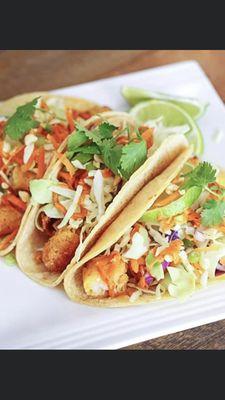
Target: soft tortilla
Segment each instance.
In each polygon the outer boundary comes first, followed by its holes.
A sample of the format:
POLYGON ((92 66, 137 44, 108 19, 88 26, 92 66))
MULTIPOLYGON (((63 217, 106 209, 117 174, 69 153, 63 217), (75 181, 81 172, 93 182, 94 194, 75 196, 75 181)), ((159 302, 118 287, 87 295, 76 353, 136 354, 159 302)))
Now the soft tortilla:
MULTIPOLYGON (((129 181, 125 184, 109 206, 101 219, 88 236, 84 242, 81 251, 79 255, 75 255, 71 262, 72 265, 77 261, 79 256, 83 256, 91 247, 101 235, 106 228, 115 220, 118 215, 126 206, 129 202, 143 187, 147 183, 161 173, 177 156, 181 152, 189 145, 184 136, 171 135, 169 139, 164 142, 160 147, 132 176, 129 181)), ((46 286, 56 286, 61 282, 66 272, 66 270, 61 274, 55 274, 48 272, 42 263, 37 263, 34 257, 36 250, 42 246, 46 238, 43 241, 43 235, 35 227, 35 217, 39 209, 39 205, 35 205, 30 212, 17 244, 16 253, 17 260, 21 270, 34 280, 46 286)), ((115 124, 125 123, 133 124, 134 122, 131 116, 125 113, 107 112, 91 118, 91 124, 99 118, 104 118, 115 124)), ((53 167, 49 176, 56 176, 61 166, 61 162, 57 162, 53 167)))
MULTIPOLYGON (((95 107, 96 107, 96 103, 83 99, 70 97, 51 94, 44 92, 33 92, 19 95, 11 98, 5 101, 0 104, 0 115, 9 117, 15 112, 18 107, 36 98, 41 96, 45 100, 51 99, 61 103, 63 100, 63 104, 69 107, 71 107, 81 112, 88 111, 95 107)), ((15 238, 8 247, 0 251, 0 256, 4 256, 14 249, 15 246, 31 209, 29 204, 23 216, 19 230, 15 238)), ((56 161, 56 156, 53 155, 50 163, 44 175, 47 176, 49 172, 52 168, 56 161)), ((62 151, 66 144, 66 140, 59 146, 59 151, 62 151)))
POLYGON ((177 149, 177 157, 161 174, 157 176, 147 184, 140 191, 129 203, 126 208, 122 211, 118 217, 108 228, 82 260, 76 264, 71 263, 65 276, 64 281, 64 287, 67 294, 71 300, 82 303, 94 306, 109 307, 119 307, 137 304, 142 304, 156 299, 153 295, 145 294, 138 298, 135 303, 130 303, 128 295, 123 295, 113 298, 94 299, 87 296, 83 288, 82 279, 82 266, 88 261, 92 259, 106 250, 116 243, 120 238, 134 223, 138 221, 146 210, 148 210, 155 201, 166 188, 171 181, 175 178, 185 163, 191 155, 192 149, 190 148, 182 151, 178 146, 177 149))
POLYGON ((46 92, 30 92, 32 93, 27 93, 15 96, 0 103, 0 115, 8 117, 15 113, 16 109, 20 106, 25 104, 25 103, 29 102, 38 97, 44 97, 42 98, 47 101, 50 99, 63 100, 65 106, 70 107, 76 109, 81 112, 87 111, 96 106, 96 103, 83 99, 74 97, 57 95, 46 92))

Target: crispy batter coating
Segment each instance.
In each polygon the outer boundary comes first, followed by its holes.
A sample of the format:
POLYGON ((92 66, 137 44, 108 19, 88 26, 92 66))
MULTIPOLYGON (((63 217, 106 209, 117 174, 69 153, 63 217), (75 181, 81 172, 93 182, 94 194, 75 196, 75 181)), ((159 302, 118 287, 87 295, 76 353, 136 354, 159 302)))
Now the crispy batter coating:
POLYGON ((24 172, 20 169, 22 168, 18 166, 13 169, 12 178, 12 185, 15 191, 16 190, 21 190, 28 191, 29 189, 29 183, 31 179, 34 179, 35 175, 34 173, 30 171, 24 172))
POLYGON ((79 243, 79 236, 74 229, 68 227, 64 227, 56 232, 45 244, 43 250, 42 260, 45 265, 46 269, 52 272, 62 272, 70 262, 74 255, 74 253, 79 243))
POLYGON ((0 208, 0 236, 3 236, 12 233, 14 230, 19 228, 22 217, 22 214, 17 210, 11 206, 9 205, 1 205, 0 208))
POLYGON ((99 256, 89 261, 83 269, 83 286, 85 291, 89 296, 96 297, 100 297, 105 296, 107 293, 111 296, 124 291, 128 278, 127 271, 127 267, 125 263, 122 259, 119 253, 113 252, 110 256, 102 255, 104 256, 99 256))

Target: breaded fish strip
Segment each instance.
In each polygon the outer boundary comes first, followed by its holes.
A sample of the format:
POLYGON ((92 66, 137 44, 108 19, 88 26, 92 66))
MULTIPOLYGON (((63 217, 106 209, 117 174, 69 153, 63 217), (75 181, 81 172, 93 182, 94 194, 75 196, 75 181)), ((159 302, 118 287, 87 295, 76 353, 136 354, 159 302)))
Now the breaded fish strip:
POLYGON ((12 185, 15 191, 16 190, 21 190, 28 191, 29 189, 29 183, 31 179, 34 179, 35 175, 33 172, 29 171, 23 172, 20 167, 16 167, 13 169, 12 178, 12 185))
POLYGON ((46 269, 47 269, 51 272, 62 272, 70 262, 74 255, 76 249, 79 243, 79 236, 73 228, 69 227, 64 227, 56 232, 46 243, 43 249, 42 260, 45 265, 46 269))
POLYGON ((19 228, 22 217, 22 214, 17 210, 11 206, 9 205, 4 205, 0 206, 0 236, 3 236, 12 233, 14 230, 19 228))

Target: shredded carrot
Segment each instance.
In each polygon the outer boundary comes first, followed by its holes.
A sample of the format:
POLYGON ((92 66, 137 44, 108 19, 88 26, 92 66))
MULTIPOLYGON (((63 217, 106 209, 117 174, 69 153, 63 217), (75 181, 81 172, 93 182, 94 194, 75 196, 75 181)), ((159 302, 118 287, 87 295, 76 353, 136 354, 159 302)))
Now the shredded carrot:
POLYGON ((60 178, 64 180, 67 184, 70 189, 74 188, 73 187, 73 180, 68 172, 60 171, 58 175, 59 180, 60 178))
POLYGON ((41 98, 40 108, 41 108, 47 111, 48 109, 49 111, 49 108, 45 101, 42 99, 41 98))
POLYGON ((159 199, 154 203, 154 207, 151 208, 154 208, 162 207, 172 202, 180 197, 180 193, 177 191, 169 195, 165 198, 163 199, 159 199))
POLYGON ((199 214, 195 211, 191 209, 189 211, 188 209, 187 217, 187 221, 192 223, 194 225, 192 226, 199 227, 200 225, 200 214, 199 214))
POLYGON ((18 229, 15 230, 4 238, 0 243, 0 250, 4 250, 9 244, 16 236, 18 232, 18 229))
POLYGON ((59 143, 57 142, 53 136, 54 135, 48 134, 47 133, 47 138, 50 143, 52 143, 52 144, 56 150, 59 146, 59 143))
POLYGON ((31 167, 34 161, 35 161, 36 153, 36 149, 34 149, 26 164, 25 163, 22 167, 22 171, 24 172, 28 171, 31 167))
POLYGON ((57 152, 56 153, 57 155, 62 164, 65 166, 71 177, 74 175, 76 170, 75 167, 74 167, 66 156, 67 155, 57 152))
POLYGON ((15 195, 10 193, 5 195, 4 194, 4 199, 9 202, 9 203, 17 208, 21 211, 24 212, 26 210, 27 206, 25 202, 24 202, 19 198, 15 195))
POLYGON ((2 171, 3 170, 7 169, 8 165, 13 161, 15 161, 19 164, 22 165, 23 163, 23 154, 25 146, 21 146, 21 147, 16 148, 11 154, 7 161, 7 163, 2 167, 2 171))
POLYGON ((59 202, 58 198, 58 194, 53 192, 52 196, 53 202, 53 204, 58 210, 59 211, 63 213, 65 215, 67 211, 65 207, 59 202))
POLYGON ((137 260, 133 259, 131 259, 129 263, 130 268, 134 273, 138 273, 139 269, 139 264, 137 260))
POLYGON ((188 163, 194 165, 194 166, 199 164, 199 159, 195 156, 193 157, 189 159, 188 158, 188 163))
POLYGON ((145 265, 145 257, 143 256, 137 259, 138 264, 143 265, 145 265))
POLYGON ((72 215, 72 219, 76 219, 75 220, 79 218, 83 218, 87 216, 88 212, 89 211, 85 208, 81 206, 80 207, 80 212, 77 212, 72 215))
POLYGON ((73 110, 70 108, 69 107, 66 111, 66 116, 68 123, 70 132, 72 132, 75 128, 73 113, 73 110))
POLYGON ((181 176, 179 175, 173 179, 172 183, 175 184, 179 184, 181 179, 181 176))
POLYGON ((37 167, 38 165, 37 178, 39 179, 43 177, 45 170, 46 166, 45 165, 45 152, 44 147, 41 146, 38 151, 37 156, 37 167))
POLYGON ((73 119, 77 119, 79 115, 78 111, 74 109, 72 109, 72 111, 73 119))
POLYGON ((89 112, 80 112, 79 115, 80 117, 86 120, 90 118, 91 117, 91 113, 89 112))
POLYGON ((174 217, 164 218, 161 216, 160 217, 159 215, 158 220, 161 224, 162 231, 165 232, 170 229, 175 225, 174 221, 174 217))
POLYGON ((54 137, 59 144, 64 141, 64 139, 68 136, 69 132, 69 131, 66 126, 65 126, 61 124, 56 124, 52 125, 52 136, 54 136, 54 137))
POLYGON ((130 287, 128 286, 125 293, 126 294, 130 297, 136 290, 136 288, 130 287))
POLYGON ((153 133, 154 129, 152 128, 148 128, 147 130, 143 132, 141 136, 142 136, 142 137, 146 142, 148 150, 153 144, 153 133))
POLYGON ((221 225, 223 226, 218 226, 217 229, 218 230, 224 233, 225 233, 225 226, 221 225))
POLYGON ((163 250, 162 250, 157 258, 162 259, 163 259, 165 255, 170 254, 173 258, 173 262, 174 260, 175 264, 178 259, 178 254, 182 247, 183 243, 180 239, 176 239, 176 240, 171 241, 168 247, 167 247, 163 250))
POLYGON ((37 129, 37 135, 39 135, 43 137, 48 137, 46 136, 50 133, 46 130, 40 125, 37 129))
POLYGON ((102 170, 101 171, 104 178, 111 177, 113 176, 113 174, 111 170, 107 168, 106 168, 102 170))
POLYGON ((119 144, 124 144, 122 145, 129 143, 129 138, 126 136, 119 136, 121 137, 117 137, 116 142, 119 144))

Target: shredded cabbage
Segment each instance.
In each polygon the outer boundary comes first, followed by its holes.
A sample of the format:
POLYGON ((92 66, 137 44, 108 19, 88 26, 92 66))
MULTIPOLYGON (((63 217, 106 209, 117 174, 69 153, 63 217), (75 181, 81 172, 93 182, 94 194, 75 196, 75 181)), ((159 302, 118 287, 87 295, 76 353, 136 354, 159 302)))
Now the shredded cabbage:
POLYGON ((76 160, 71 161, 71 162, 74 166, 75 168, 85 170, 86 168, 80 161, 76 159, 76 160))
POLYGON ((30 181, 30 190, 32 197, 32 198, 35 202, 39 204, 43 204, 50 203, 52 200, 52 192, 49 188, 58 182, 48 179, 35 179, 30 181))
POLYGON ((105 211, 104 196, 104 184, 103 177, 101 171, 102 170, 97 170, 94 176, 93 183, 93 190, 94 194, 98 207, 98 218, 99 218, 103 215, 105 211))
POLYGON ((25 147, 24 151, 23 160, 23 161, 25 165, 28 161, 33 152, 34 148, 34 144, 33 142, 29 144, 25 147))
POLYGON ((225 248, 224 244, 216 244, 218 245, 213 245, 208 247, 204 252, 201 252, 200 264, 207 272, 208 270, 209 278, 214 278, 217 265, 220 259, 225 256, 225 248))
POLYGON ((132 238, 132 242, 130 247, 123 255, 124 257, 133 259, 137 259, 144 255, 147 251, 148 251, 150 242, 147 232, 144 227, 142 231, 140 228, 140 231, 135 233, 132 238))
POLYGON ((166 246, 167 247, 169 245, 167 239, 162 236, 159 232, 151 227, 149 227, 149 231, 151 236, 152 236, 156 243, 158 243, 162 246, 166 246))
POLYGON ((183 299, 190 295, 194 292, 195 288, 195 276, 192 272, 188 272, 182 267, 167 267, 172 283, 168 283, 168 291, 171 296, 176 298, 183 299))
POLYGON ((75 191, 73 190, 58 186, 51 186, 50 189, 50 191, 56 193, 60 195, 68 198, 73 199, 75 194, 75 191))
POLYGON ((164 278, 164 271, 161 263, 157 262, 155 263, 154 263, 152 267, 149 268, 150 272, 151 275, 158 281, 164 278))
POLYGON ((71 205, 68 209, 63 219, 60 224, 59 224, 57 228, 60 229, 64 227, 69 221, 76 209, 81 195, 82 193, 83 187, 80 185, 78 185, 76 190, 74 198, 71 205))
POLYGON ((46 215, 50 218, 55 218, 55 219, 59 218, 63 218, 64 214, 62 213, 55 207, 51 204, 48 204, 44 206, 41 210, 41 211, 45 212, 46 215))
POLYGON ((183 134, 187 133, 190 129, 189 125, 185 125, 169 127, 165 127, 162 122, 161 117, 160 119, 147 121, 146 124, 149 126, 154 127, 153 136, 153 140, 154 144, 150 149, 150 154, 153 154, 155 151, 168 136, 168 135, 175 134, 183 134))

